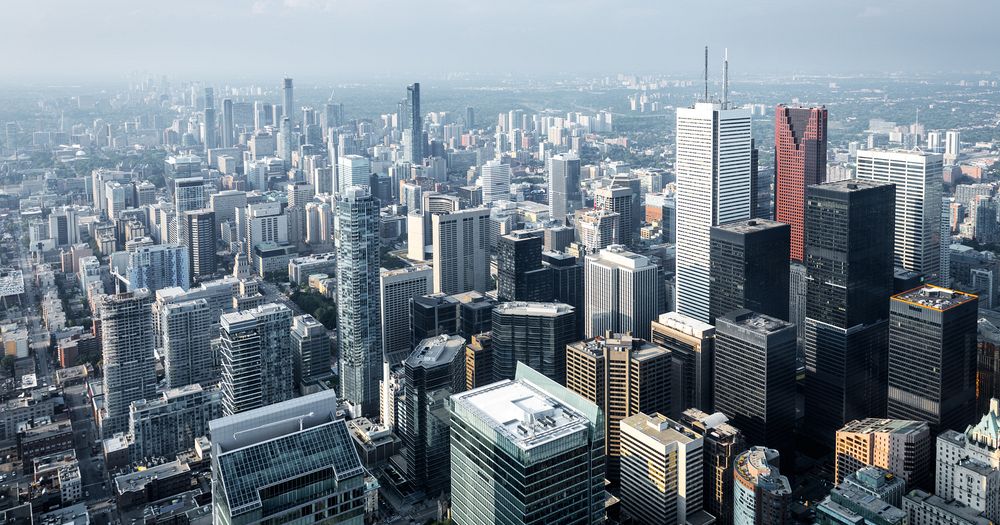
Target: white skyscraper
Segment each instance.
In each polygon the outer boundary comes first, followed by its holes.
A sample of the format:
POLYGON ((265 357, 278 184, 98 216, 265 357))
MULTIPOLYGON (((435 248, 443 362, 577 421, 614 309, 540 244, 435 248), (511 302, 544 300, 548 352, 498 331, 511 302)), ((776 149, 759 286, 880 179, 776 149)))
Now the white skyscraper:
POLYGON ((960 152, 960 131, 947 131, 945 136, 944 153, 944 161, 949 164, 954 164, 960 152))
POLYGON ((383 354, 391 363, 400 363, 411 348, 411 339, 409 314, 410 308, 410 299, 431 293, 433 288, 433 272, 429 266, 406 266, 408 267, 393 270, 381 269, 380 282, 383 354))
POLYGON ((434 284, 434 292, 452 294, 475 290, 484 293, 490 289, 489 281, 489 240, 490 208, 474 208, 450 213, 434 214, 432 218, 432 241, 434 284))
POLYGON ((99 306, 104 366, 104 404, 99 418, 102 435, 106 438, 127 430, 130 402, 146 399, 152 399, 156 391, 156 378, 150 292, 144 289, 104 297, 99 306))
POLYGON ((204 298, 190 301, 165 304, 155 312, 160 316, 158 324, 162 333, 165 375, 168 388, 178 388, 188 385, 202 383, 207 385, 219 382, 214 367, 214 357, 211 345, 211 310, 208 303, 204 298))
POLYGON ((498 160, 488 160, 481 168, 481 183, 483 198, 483 204, 488 204, 498 200, 505 200, 509 199, 512 174, 511 169, 509 165, 503 164, 498 160))
POLYGON ((709 320, 710 228, 715 225, 750 218, 751 182, 751 113, 749 109, 729 109, 719 102, 699 102, 690 108, 678 108, 676 119, 676 159, 675 166, 677 190, 676 203, 677 226, 676 265, 676 296, 677 311, 704 322, 709 320))
POLYGON ((602 336, 608 331, 619 333, 631 332, 635 336, 649 340, 650 334, 650 324, 660 312, 658 298, 662 287, 657 266, 646 257, 627 251, 622 245, 612 245, 596 254, 587 256, 585 264, 585 334, 587 338, 602 336))
POLYGON ((573 212, 583 206, 580 188, 580 160, 578 156, 573 154, 565 154, 552 156, 546 164, 549 178, 549 185, 548 202, 552 219, 562 221, 568 216, 572 216, 573 212))
POLYGON ((348 155, 340 157, 338 161, 339 167, 338 172, 339 176, 336 191, 340 193, 344 192, 349 186, 369 186, 371 170, 369 160, 365 157, 358 155, 348 155))
POLYGON ((931 282, 937 282, 941 260, 942 170, 942 156, 919 151, 885 150, 864 150, 858 152, 856 174, 857 179, 895 183, 895 233, 894 237, 895 251, 894 264, 920 274, 931 282))

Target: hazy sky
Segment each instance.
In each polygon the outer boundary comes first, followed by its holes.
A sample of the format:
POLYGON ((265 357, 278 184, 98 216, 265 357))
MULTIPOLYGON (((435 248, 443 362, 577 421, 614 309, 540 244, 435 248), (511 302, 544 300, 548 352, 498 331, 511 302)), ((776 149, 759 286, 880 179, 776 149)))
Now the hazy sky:
POLYGON ((274 77, 287 74, 297 78, 351 80, 369 77, 458 72, 531 74, 645 72, 690 73, 700 70, 702 46, 711 45, 714 70, 724 47, 729 47, 732 74, 756 72, 781 74, 910 71, 914 72, 1000 70, 1000 1, 987 0, 395 0, 0 0, 2 82, 48 78, 88 80, 95 77, 120 78, 132 71, 209 79, 274 77))

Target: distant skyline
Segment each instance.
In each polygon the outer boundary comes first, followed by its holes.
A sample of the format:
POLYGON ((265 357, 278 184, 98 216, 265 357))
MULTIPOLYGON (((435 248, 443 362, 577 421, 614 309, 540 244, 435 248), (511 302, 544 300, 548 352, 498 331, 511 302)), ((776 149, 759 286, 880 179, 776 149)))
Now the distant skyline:
POLYGON ((453 73, 537 75, 639 73, 693 74, 701 69, 703 45, 711 47, 712 75, 718 76, 724 47, 729 49, 732 77, 751 74, 823 74, 1000 70, 996 21, 1000 19, 1000 2, 968 0, 940 1, 920 0, 845 0, 822 2, 779 0, 733 1, 587 0, 179 0, 140 3, 133 0, 96 0, 89 2, 59 2, 52 0, 7 0, 0 5, 6 23, 0 39, 5 58, 4 84, 35 80, 71 80, 120 79, 135 71, 209 80, 293 76, 324 82, 453 73))

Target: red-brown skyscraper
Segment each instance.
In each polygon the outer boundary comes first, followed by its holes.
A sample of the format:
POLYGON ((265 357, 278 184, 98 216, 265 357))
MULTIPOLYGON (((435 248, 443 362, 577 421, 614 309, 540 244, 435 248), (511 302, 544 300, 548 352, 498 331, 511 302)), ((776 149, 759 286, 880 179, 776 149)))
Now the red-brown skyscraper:
POLYGON ((827 148, 827 123, 828 113, 826 107, 790 107, 779 103, 775 112, 775 220, 789 224, 791 228, 790 258, 801 262, 804 257, 804 222, 805 188, 810 185, 819 184, 825 180, 827 148))

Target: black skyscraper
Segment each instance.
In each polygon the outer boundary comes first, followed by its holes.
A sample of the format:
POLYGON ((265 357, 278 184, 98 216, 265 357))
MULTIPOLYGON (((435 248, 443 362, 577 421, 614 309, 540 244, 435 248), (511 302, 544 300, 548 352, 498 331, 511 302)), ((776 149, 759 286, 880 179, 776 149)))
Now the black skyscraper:
POLYGON ((761 219, 753 219, 720 225, 711 229, 710 290, 710 323, 732 310, 744 308, 787 321, 789 317, 789 264, 790 228, 787 224, 761 219))
POLYGON ((581 340, 584 336, 584 268, 582 264, 576 257, 562 252, 544 251, 542 255, 542 264, 549 269, 552 286, 552 300, 573 306, 577 314, 577 338, 581 340))
POLYGON ((545 302, 552 300, 552 285, 548 267, 542 266, 543 230, 515 231, 498 239, 497 252, 497 296, 500 301, 522 301, 545 302))
POLYGON ((805 228, 805 264, 807 275, 805 346, 806 369, 805 400, 806 428, 819 442, 832 443, 836 430, 852 419, 885 416, 887 389, 887 360, 889 299, 893 290, 894 213, 895 185, 855 180, 846 180, 810 186, 806 190, 805 228))

